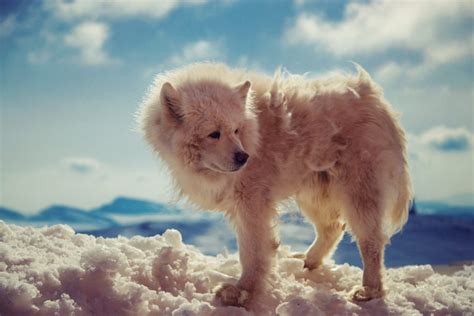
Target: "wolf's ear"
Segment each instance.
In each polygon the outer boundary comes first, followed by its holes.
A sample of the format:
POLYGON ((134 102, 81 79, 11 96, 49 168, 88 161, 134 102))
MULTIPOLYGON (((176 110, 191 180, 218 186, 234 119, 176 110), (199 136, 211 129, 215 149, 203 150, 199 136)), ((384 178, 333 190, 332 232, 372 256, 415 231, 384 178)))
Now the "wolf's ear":
POLYGON ((163 109, 167 117, 179 123, 183 121, 183 116, 181 106, 180 97, 178 92, 169 82, 165 82, 162 86, 161 91, 160 98, 163 109))
POLYGON ((251 84, 251 82, 250 81, 246 81, 236 86, 234 89, 238 94, 245 103, 245 101, 246 100, 251 84))

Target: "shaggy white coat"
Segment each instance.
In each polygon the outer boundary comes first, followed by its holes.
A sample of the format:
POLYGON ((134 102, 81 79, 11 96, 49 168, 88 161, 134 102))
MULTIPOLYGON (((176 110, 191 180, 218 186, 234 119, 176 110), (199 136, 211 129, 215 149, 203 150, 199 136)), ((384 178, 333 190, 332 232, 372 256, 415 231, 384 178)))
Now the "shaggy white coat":
POLYGON ((293 197, 307 218, 314 224, 318 237, 305 254, 294 255, 305 259, 305 268, 316 269, 321 265, 323 259, 331 255, 346 228, 358 243, 364 266, 362 286, 353 292, 353 300, 367 300, 384 295, 382 278, 384 244, 406 223, 411 191, 406 155, 405 137, 397 116, 383 97, 382 91, 360 66, 356 75, 338 76, 328 79, 310 79, 304 76, 282 74, 279 70, 273 78, 264 75, 213 63, 199 63, 180 68, 157 76, 139 112, 139 121, 146 140, 167 164, 180 194, 204 209, 223 211, 233 223, 238 237, 240 260, 243 272, 237 284, 224 284, 217 291, 217 295, 225 305, 242 305, 250 309, 265 288, 265 282, 272 265, 272 260, 279 244, 274 230, 277 203, 293 197), (236 164, 234 154, 239 151, 248 153, 250 159, 243 165, 236 164), (214 132, 219 132, 219 138, 210 136, 214 132))

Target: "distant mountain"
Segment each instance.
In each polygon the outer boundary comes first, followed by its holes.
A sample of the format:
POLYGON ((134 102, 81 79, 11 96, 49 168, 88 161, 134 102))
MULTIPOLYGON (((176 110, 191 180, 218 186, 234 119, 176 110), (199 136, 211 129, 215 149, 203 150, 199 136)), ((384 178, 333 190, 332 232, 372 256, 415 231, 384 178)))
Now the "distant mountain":
POLYGON ((42 222, 50 224, 54 224, 61 223, 74 225, 75 224, 92 224, 96 227, 107 227, 116 224, 112 219, 106 217, 99 214, 93 214, 89 212, 76 208, 60 205, 53 205, 39 212, 40 213, 30 217, 26 220, 33 222, 42 222))
POLYGON ((451 216, 474 216, 474 206, 459 206, 448 204, 443 202, 431 201, 416 201, 416 205, 417 213, 422 214, 433 214, 451 216))
MULTIPOLYGON (((474 239, 474 218, 466 218, 438 215, 418 215, 411 216, 401 232, 392 237, 390 244, 386 247, 385 258, 387 267, 394 267, 409 264, 446 264, 459 261, 474 260, 474 254, 471 250, 474 239)), ((119 235, 130 237, 137 235, 142 236, 152 236, 163 233, 167 229, 177 229, 182 233, 183 239, 186 243, 193 244, 206 254, 215 255, 227 249, 233 252, 238 250, 234 231, 222 215, 222 219, 204 219, 193 221, 185 219, 178 221, 147 222, 131 225, 118 226, 97 230, 81 231, 95 236, 114 237, 119 235)), ((310 245, 314 238, 313 227, 298 212, 281 216, 278 228, 282 246, 291 245, 292 251, 304 251, 310 245)), ((348 263, 358 266, 362 265, 356 243, 352 241, 350 235, 346 233, 336 251, 334 258, 337 263, 348 263)))
POLYGON ((2 207, 0 207, 0 219, 7 221, 21 221, 25 219, 25 216, 21 214, 16 211, 2 207))
POLYGON ((457 206, 470 206, 474 207, 474 193, 466 193, 462 194, 459 194, 448 197, 442 200, 446 203, 457 206))
POLYGON ((37 226, 59 224, 68 224, 77 230, 87 230, 113 228, 118 225, 128 225, 154 221, 159 222, 173 220, 178 221, 183 219, 195 221, 204 215, 207 216, 207 212, 187 212, 186 216, 183 211, 173 206, 144 200, 123 197, 119 197, 109 203, 89 211, 64 205, 53 205, 32 216, 25 216, 17 212, 4 208, 0 208, 0 219, 19 224, 37 226))
POLYGON ((159 203, 148 201, 124 197, 118 197, 110 203, 94 209, 90 212, 93 214, 100 214, 107 215, 111 214, 122 215, 126 215, 163 214, 174 214, 180 210, 171 206, 159 203))
POLYGON ((210 220, 201 220, 190 222, 184 221, 146 222, 130 225, 111 227, 98 230, 81 232, 83 233, 106 237, 115 237, 119 235, 126 237, 131 237, 137 235, 148 237, 164 233, 167 229, 172 228, 179 230, 184 233, 184 239, 188 236, 194 237, 196 235, 200 235, 205 234, 210 227, 216 223, 210 220))
MULTIPOLYGON (((161 234, 168 228, 175 228, 181 231, 185 242, 195 245, 205 253, 214 255, 226 248, 232 251, 238 250, 234 231, 221 213, 184 210, 169 205, 129 198, 120 197, 109 203, 90 211, 62 205, 53 205, 32 216, 24 216, 17 212, 4 208, 0 208, 0 219, 17 224, 37 226, 50 225, 63 223, 72 226, 76 231, 88 233, 96 236, 113 237, 118 235, 129 236, 139 235, 146 236, 161 234)), ((386 258, 387 266, 396 266, 405 264, 446 263, 463 260, 474 260, 474 256, 471 250, 474 239, 474 206, 455 206, 441 202, 416 200, 416 215, 412 216, 401 232, 393 237, 391 245, 387 247, 386 258)), ((294 251, 304 251, 314 239, 314 232, 312 227, 297 210, 284 213, 280 216, 279 227, 283 245, 291 245, 294 251)), ((346 234, 337 250, 334 258, 338 263, 347 262, 357 265, 361 264, 356 244, 346 234)))
POLYGON ((232 228, 222 214, 218 214, 218 216, 214 216, 197 218, 191 218, 187 216, 179 220, 170 220, 150 221, 134 224, 117 226, 96 230, 82 230, 78 232, 96 236, 109 237, 115 237, 119 235, 125 237, 142 236, 147 237, 162 234, 168 229, 172 228, 180 231, 185 242, 195 245, 201 249, 205 254, 215 254, 219 253, 225 248, 235 251, 237 247, 235 236, 232 228))

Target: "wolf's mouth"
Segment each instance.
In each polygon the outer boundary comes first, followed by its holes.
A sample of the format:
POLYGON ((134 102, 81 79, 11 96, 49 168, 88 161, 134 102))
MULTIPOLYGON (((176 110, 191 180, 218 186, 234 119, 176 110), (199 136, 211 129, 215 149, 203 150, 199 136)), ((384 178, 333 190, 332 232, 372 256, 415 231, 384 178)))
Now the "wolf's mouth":
POLYGON ((222 173, 232 173, 237 171, 241 169, 244 165, 240 166, 241 167, 236 167, 233 169, 229 170, 225 170, 216 165, 217 164, 211 163, 208 168, 214 171, 222 173))

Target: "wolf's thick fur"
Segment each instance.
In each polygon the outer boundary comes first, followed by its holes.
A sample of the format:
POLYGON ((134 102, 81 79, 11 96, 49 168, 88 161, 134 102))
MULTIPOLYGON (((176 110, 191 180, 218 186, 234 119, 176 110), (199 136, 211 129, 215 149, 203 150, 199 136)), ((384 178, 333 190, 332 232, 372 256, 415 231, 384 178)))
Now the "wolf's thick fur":
POLYGON ((223 211, 232 222, 237 233, 242 273, 237 285, 224 284, 216 294, 225 304, 250 306, 264 288, 266 277, 271 269, 272 258, 279 244, 274 232, 277 204, 284 199, 295 198, 304 215, 314 224, 318 237, 303 256, 307 269, 314 269, 321 265, 323 259, 331 255, 347 227, 357 242, 364 265, 362 287, 354 291, 353 299, 364 300, 382 296, 384 292, 382 281, 384 244, 406 223, 411 187, 406 158, 405 137, 397 116, 382 96, 382 91, 362 68, 358 67, 358 74, 317 80, 295 75, 285 75, 278 72, 273 78, 244 70, 231 69, 222 64, 198 63, 157 76, 139 113, 139 121, 147 141, 168 165, 180 193, 204 209, 223 211))

